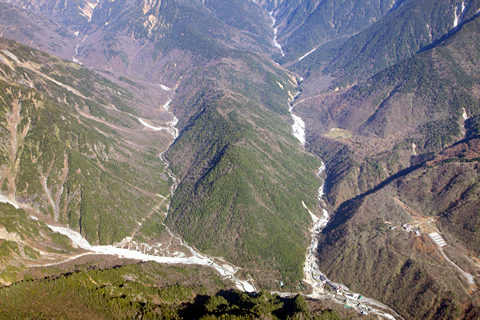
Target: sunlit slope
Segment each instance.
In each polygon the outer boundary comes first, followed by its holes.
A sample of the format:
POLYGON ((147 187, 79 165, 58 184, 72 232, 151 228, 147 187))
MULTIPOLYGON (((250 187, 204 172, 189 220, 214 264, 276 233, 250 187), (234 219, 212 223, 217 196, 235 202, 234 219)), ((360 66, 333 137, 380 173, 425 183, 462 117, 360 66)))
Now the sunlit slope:
POLYGON ((279 31, 278 41, 281 43, 286 55, 280 61, 283 63, 296 61, 304 55, 327 42, 349 37, 365 29, 383 17, 387 12, 393 8, 395 1, 391 0, 369 1, 340 1, 326 0, 320 1, 306 0, 304 1, 285 1, 277 5, 274 11, 275 16, 278 21, 276 25, 279 31))
POLYGON ((430 45, 435 44, 454 33, 461 24, 467 22, 478 14, 480 3, 476 1, 466 2, 454 0, 432 1, 425 1, 407 0, 400 3, 396 9, 392 10, 381 19, 361 32, 340 44, 329 44, 320 48, 299 63, 298 68, 314 70, 320 67, 324 68, 323 73, 332 74, 336 77, 335 86, 342 87, 353 84, 358 80, 364 80, 374 75, 378 72, 421 51, 428 49, 430 45))
POLYGON ((60 257, 64 254, 70 253, 73 249, 70 244, 69 240, 66 236, 53 232, 45 223, 35 220, 29 216, 28 212, 21 208, 16 208, 10 204, 4 203, 0 203, 0 215, 1 219, 0 232, 0 284, 5 285, 9 285, 19 280, 17 273, 22 272, 29 267, 39 264, 49 263, 60 257))
POLYGON ((142 104, 132 94, 116 84, 84 68, 3 39, 0 44, 2 114, 1 185, 3 194, 12 200, 36 209, 45 215, 80 232, 92 243, 112 243, 128 236, 141 218, 147 215, 160 200, 156 194, 167 196, 169 182, 163 171, 164 166, 157 155, 167 146, 169 137, 168 133, 157 133, 157 144, 153 135, 143 129, 135 116, 139 113, 134 106, 142 104))
POLYGON ((331 161, 330 171, 338 173, 331 177, 332 186, 329 196, 331 201, 337 205, 349 197, 367 191, 388 177, 412 165, 419 164, 444 148, 465 137, 466 132, 477 121, 478 107, 478 62, 480 58, 478 54, 478 17, 462 27, 459 31, 435 48, 424 52, 384 70, 366 81, 347 90, 301 103, 298 108, 304 108, 304 113, 310 113, 319 124, 311 133, 311 145, 318 153, 331 161), (331 143, 336 144, 335 148, 326 148, 331 143), (340 193, 344 194, 337 199, 334 198, 340 193))
POLYGON ((313 151, 328 160, 328 200, 338 208, 321 238, 324 245, 319 247, 320 267, 325 271, 354 290, 363 290, 366 294, 379 299, 391 306, 403 316, 411 318, 434 319, 449 317, 465 317, 478 311, 477 299, 478 265, 478 163, 479 84, 478 69, 480 58, 478 49, 480 21, 477 17, 461 26, 447 38, 432 48, 394 65, 351 88, 321 95, 296 106, 305 114, 314 115, 321 127, 311 133, 309 140, 313 151), (419 236, 401 227, 404 222, 418 228, 419 236), (437 232, 448 246, 442 247, 433 240, 437 232))
POLYGON ((180 135, 167 154, 172 170, 181 180, 173 198, 168 223, 189 242, 201 250, 218 256, 222 256, 244 268, 246 272, 253 273, 265 271, 270 276, 264 281, 272 285, 274 280, 286 279, 289 285, 295 285, 302 277, 302 268, 311 218, 303 203, 314 213, 317 209, 317 192, 321 183, 315 175, 322 162, 304 151, 299 142, 292 136, 288 111, 288 101, 295 93, 295 80, 285 72, 277 69, 273 64, 254 54, 243 52, 232 52, 230 58, 202 70, 198 69, 195 77, 184 80, 178 91, 189 90, 189 94, 179 98, 173 106, 183 120, 179 123, 180 135))

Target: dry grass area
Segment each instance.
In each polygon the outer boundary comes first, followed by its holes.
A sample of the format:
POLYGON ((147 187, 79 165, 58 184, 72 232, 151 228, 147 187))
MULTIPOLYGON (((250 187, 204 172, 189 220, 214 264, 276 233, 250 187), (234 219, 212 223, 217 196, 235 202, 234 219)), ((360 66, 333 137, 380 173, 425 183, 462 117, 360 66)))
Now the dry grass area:
POLYGON ((333 128, 325 135, 327 136, 335 139, 342 140, 348 140, 352 139, 353 136, 351 131, 338 128, 333 128))

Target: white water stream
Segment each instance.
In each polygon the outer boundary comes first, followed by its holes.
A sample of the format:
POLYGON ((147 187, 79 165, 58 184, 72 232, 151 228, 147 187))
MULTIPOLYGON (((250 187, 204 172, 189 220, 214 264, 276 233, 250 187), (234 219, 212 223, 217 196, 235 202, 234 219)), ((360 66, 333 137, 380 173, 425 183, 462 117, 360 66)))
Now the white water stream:
MULTIPOLYGON (((304 208, 308 211, 312 218, 313 222, 313 226, 310 230, 311 237, 311 241, 306 253, 306 257, 303 269, 304 275, 303 281, 311 286, 313 290, 308 297, 316 299, 328 298, 334 298, 334 296, 326 292, 321 286, 325 283, 330 283, 347 291, 350 291, 345 285, 332 282, 327 278, 325 274, 321 272, 318 265, 317 250, 319 245, 318 236, 329 222, 330 217, 327 210, 321 207, 322 215, 320 218, 313 214, 302 201, 304 208)), ((394 320, 396 318, 388 313, 374 308, 373 306, 381 307, 393 313, 397 317, 401 319, 403 318, 389 307, 375 300, 368 298, 362 298, 361 302, 363 306, 358 310, 367 310, 381 317, 394 320), (367 303, 370 307, 366 309, 367 303)), ((300 93, 299 91, 289 105, 289 111, 294 122, 292 126, 292 133, 305 148, 305 123, 301 118, 293 113, 293 103, 300 93)), ((318 191, 318 205, 322 204, 322 199, 324 195, 324 184, 323 182, 318 191)), ((327 168, 322 160, 322 164, 318 171, 317 176, 320 177, 327 168)), ((359 297, 361 294, 349 292, 350 296, 359 297)), ((333 302, 343 303, 336 299, 332 299, 333 302)))
POLYGON ((306 55, 301 56, 298 60, 299 61, 303 60, 305 58, 315 51, 316 51, 317 48, 315 48, 313 49, 305 54, 306 55))
MULTIPOLYGON (((233 282, 239 290, 246 292, 255 292, 256 288, 253 284, 247 281, 241 280, 235 276, 236 272, 240 269, 232 264, 225 261, 221 258, 213 257, 203 254, 191 246, 184 242, 182 238, 176 235, 169 229, 167 225, 163 224, 170 235, 171 239, 168 247, 162 250, 162 243, 151 245, 144 243, 137 243, 130 237, 125 238, 120 243, 112 245, 96 245, 92 246, 81 234, 68 228, 58 226, 48 225, 55 232, 65 235, 70 238, 74 246, 88 251, 92 254, 97 254, 114 255, 122 258, 133 259, 143 261, 154 261, 159 263, 178 264, 192 264, 212 267, 225 279, 229 279, 233 282), (181 246, 188 250, 192 256, 187 257, 184 252, 171 252, 167 250, 173 239, 179 242, 181 246)), ((165 166, 164 170, 173 182, 169 192, 173 195, 177 186, 177 180, 169 168, 169 164, 164 155, 165 151, 170 147, 178 136, 179 132, 175 127, 179 120, 169 110, 169 106, 173 99, 170 98, 163 106, 164 110, 172 114, 173 120, 168 123, 168 127, 154 127, 138 117, 141 124, 150 129, 157 130, 166 130, 172 134, 173 139, 169 146, 159 156, 165 166)), ((7 202, 12 203, 8 198, 0 195, 0 202, 7 202)))
POLYGON ((298 116, 294 114, 293 113, 293 103, 295 99, 299 96, 300 92, 297 92, 297 93, 290 103, 289 106, 289 110, 288 110, 294 122, 292 126, 292 133, 295 138, 297 138, 302 146, 305 147, 306 140, 305 137, 305 124, 303 120, 298 116))
POLYGON ((453 28, 458 28, 456 27, 460 24, 458 23, 461 22, 466 10, 465 1, 464 1, 456 7, 453 8, 454 14, 453 28), (460 11, 460 14, 457 15, 457 12, 460 11), (461 5, 461 9, 460 7, 461 5))
POLYGON ((275 28, 276 20, 273 16, 273 11, 268 13, 272 21, 272 28, 274 33, 274 37, 273 42, 274 46, 280 50, 282 57, 286 55, 285 54, 282 47, 277 41, 277 36, 278 28, 275 28))
MULTIPOLYGON (((77 232, 67 228, 58 226, 48 225, 53 231, 69 237, 74 245, 95 254, 114 255, 121 258, 132 259, 143 261, 154 261, 159 263, 178 264, 188 264, 208 266, 213 268, 223 277, 229 279, 234 282, 238 289, 248 292, 253 292, 257 289, 253 285, 246 281, 242 281, 233 275, 240 269, 227 263, 221 264, 215 262, 215 258, 204 255, 199 252, 192 247, 185 243, 178 237, 182 245, 192 253, 192 257, 185 257, 184 254, 178 253, 171 256, 160 256, 158 250, 154 250, 154 254, 146 253, 151 251, 155 246, 149 246, 145 244, 141 244, 133 250, 121 247, 124 246, 130 247, 131 243, 127 243, 129 239, 125 239, 123 243, 118 244, 117 246, 109 245, 104 245, 92 246, 77 232)), ((171 231, 167 228, 168 232, 175 237, 171 231)))
MULTIPOLYGON (((318 246, 318 236, 319 234, 327 224, 329 220, 329 215, 327 210, 322 208, 322 217, 319 218, 308 209, 304 202, 302 202, 303 206, 311 215, 314 225, 310 230, 311 240, 310 245, 307 250, 305 263, 304 264, 304 282, 308 283, 314 290, 314 295, 316 295, 316 291, 315 288, 321 287, 320 276, 325 276, 319 269, 316 254, 318 246)), ((293 113, 293 103, 300 93, 299 91, 289 104, 289 111, 294 122, 292 126, 292 133, 299 141, 305 148, 305 123, 301 118, 293 113)), ((321 203, 324 192, 324 186, 323 182, 318 191, 318 206, 321 203)), ((325 164, 322 161, 322 164, 318 171, 317 176, 320 177, 326 168, 325 164)))

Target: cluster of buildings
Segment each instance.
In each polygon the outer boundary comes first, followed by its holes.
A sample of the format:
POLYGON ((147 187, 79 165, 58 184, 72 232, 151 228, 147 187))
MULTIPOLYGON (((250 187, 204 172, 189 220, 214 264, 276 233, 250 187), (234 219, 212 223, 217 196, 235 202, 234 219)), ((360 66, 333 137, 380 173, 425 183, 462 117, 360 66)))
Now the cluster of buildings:
POLYGON ((358 309, 361 314, 369 314, 370 310, 368 307, 360 302, 359 301, 362 297, 362 295, 355 293, 351 293, 349 289, 342 285, 334 283, 328 280, 326 276, 320 272, 318 266, 316 262, 312 262, 312 269, 311 273, 312 277, 318 284, 318 286, 321 286, 336 294, 335 298, 343 303, 345 307, 358 309))
POLYGON ((336 299, 343 303, 345 307, 350 308, 354 308, 358 310, 359 310, 360 314, 365 315, 370 313, 370 308, 366 305, 358 301, 362 296, 358 294, 349 293, 345 293, 346 298, 336 296, 335 299, 336 299))
MULTIPOLYGON (((418 236, 420 236, 420 232, 418 228, 414 227, 407 223, 403 223, 401 226, 408 232, 412 232, 412 231, 418 236)), ((389 230, 394 230, 398 227, 395 226, 393 226, 389 228, 391 229, 389 230)))

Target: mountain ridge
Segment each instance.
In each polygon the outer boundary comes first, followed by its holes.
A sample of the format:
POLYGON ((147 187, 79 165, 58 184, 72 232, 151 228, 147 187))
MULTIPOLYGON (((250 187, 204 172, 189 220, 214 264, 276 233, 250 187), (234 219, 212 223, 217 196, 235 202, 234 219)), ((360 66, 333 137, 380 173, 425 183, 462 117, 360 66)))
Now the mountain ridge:
MULTIPOLYGON (((307 290, 302 271, 312 218, 328 208, 331 219, 326 228, 312 239, 312 245, 318 242, 312 279, 323 273, 355 290, 384 302, 409 319, 474 318, 478 311, 477 216, 477 151, 479 91, 478 84, 479 2, 475 1, 346 1, 340 4, 329 1, 162 1, 100 1, 97 5, 82 1, 69 3, 68 7, 42 6, 49 3, 35 0, 36 6, 27 7, 25 1, 15 1, 26 11, 3 5, 4 11, 28 21, 39 13, 50 18, 42 24, 31 22, 16 30, 3 25, 6 35, 57 51, 78 64, 68 63, 29 48, 8 49, 23 65, 2 50, 2 73, 11 85, 42 94, 46 114, 32 99, 31 115, 20 113, 19 138, 27 127, 19 167, 14 165, 16 154, 7 152, 2 158, 19 177, 3 177, 3 192, 18 195, 17 200, 35 204, 46 218, 68 223, 94 244, 105 243, 154 252, 166 247, 188 256, 184 240, 211 257, 220 256, 242 268, 236 276, 249 281, 257 287, 294 292, 307 290), (318 170, 326 162, 325 196, 320 200, 318 170), (306 144, 294 138, 291 125, 295 120, 296 136, 305 131, 306 144), (39 125, 35 139, 29 141, 32 125, 39 125), (144 208, 139 211, 131 205, 141 197, 144 208), (47 30, 52 39, 41 37, 35 28, 47 30), (79 66, 80 62, 95 70, 96 74, 79 66), (66 121, 74 122, 68 137, 66 121), (123 213, 114 214, 118 204, 123 213)), ((42 240, 56 250, 73 250, 46 237, 42 240)), ((13 243, 5 242, 6 256, 20 257, 13 243)), ((315 287, 314 295, 329 290, 315 287)))

